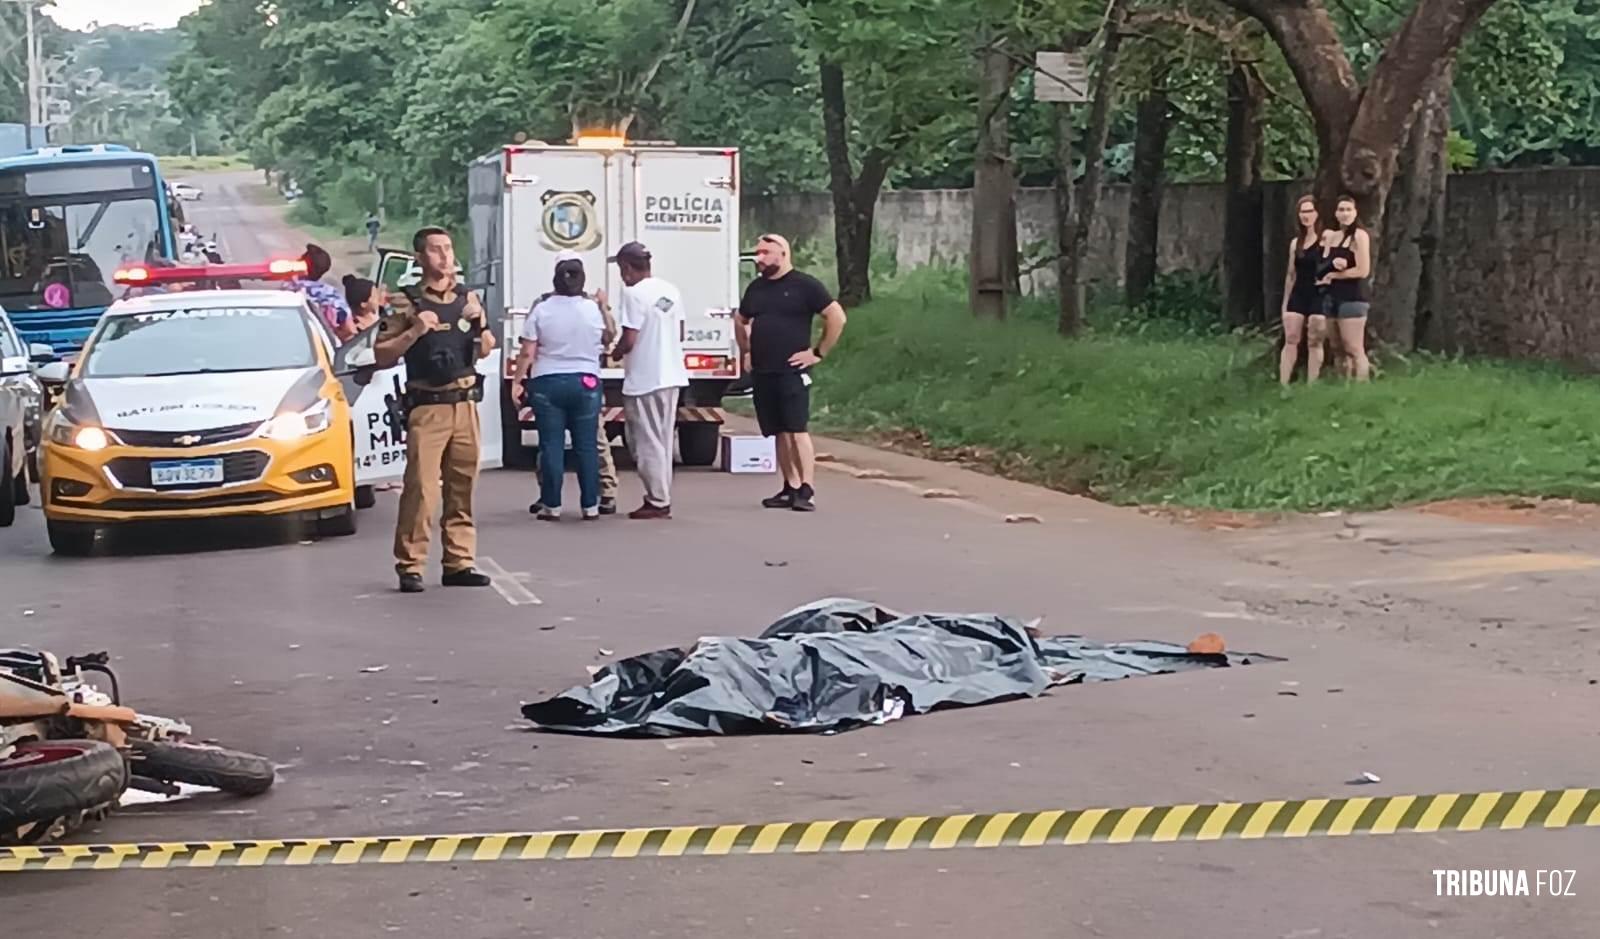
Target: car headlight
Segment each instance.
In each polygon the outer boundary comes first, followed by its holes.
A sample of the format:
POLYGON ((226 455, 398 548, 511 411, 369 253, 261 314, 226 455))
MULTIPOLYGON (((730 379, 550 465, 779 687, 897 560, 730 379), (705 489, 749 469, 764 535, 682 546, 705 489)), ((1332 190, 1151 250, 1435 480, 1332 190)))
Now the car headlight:
POLYGON ((24 373, 0 377, 0 387, 8 387, 20 392, 24 395, 37 399, 42 393, 42 387, 36 378, 31 374, 24 373))
POLYGON ((86 426, 78 429, 73 438, 73 444, 79 448, 91 452, 105 449, 109 444, 109 436, 100 428, 92 426, 86 426))
POLYGON ((73 447, 91 452, 102 450, 115 443, 119 443, 111 433, 95 425, 79 425, 58 409, 52 412, 45 422, 44 435, 51 442, 59 445, 73 447))
POLYGON ((327 430, 331 423, 332 402, 326 399, 321 399, 314 405, 305 411, 280 413, 263 425, 262 434, 270 439, 279 440, 295 440, 327 430))
POLYGON ((0 388, 10 388, 20 393, 24 403, 25 419, 31 428, 35 426, 40 416, 43 398, 43 387, 32 374, 20 374, 0 378, 0 388))

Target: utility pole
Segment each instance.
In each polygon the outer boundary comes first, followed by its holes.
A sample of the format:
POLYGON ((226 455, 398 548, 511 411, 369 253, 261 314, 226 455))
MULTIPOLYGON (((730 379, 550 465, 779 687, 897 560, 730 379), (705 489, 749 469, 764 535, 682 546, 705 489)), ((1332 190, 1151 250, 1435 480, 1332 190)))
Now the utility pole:
POLYGON ((8 0, 22 5, 25 19, 26 65, 26 109, 24 117, 25 148, 34 148, 34 127, 42 122, 41 84, 42 80, 39 43, 35 27, 35 7, 40 0, 8 0))
POLYGON ((35 26, 35 3, 28 0, 23 0, 26 23, 27 63, 27 118, 25 122, 25 147, 33 149, 33 128, 40 123, 38 115, 40 109, 39 98, 41 81, 39 73, 39 50, 35 26))

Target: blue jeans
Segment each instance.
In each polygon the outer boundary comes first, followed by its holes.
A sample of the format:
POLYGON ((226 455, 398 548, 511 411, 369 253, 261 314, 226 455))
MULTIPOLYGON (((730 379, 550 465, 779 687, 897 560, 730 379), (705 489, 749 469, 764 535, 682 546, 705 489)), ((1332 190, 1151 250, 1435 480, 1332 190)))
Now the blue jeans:
POLYGON ((585 509, 597 507, 599 502, 599 468, 597 436, 599 413, 603 403, 603 392, 597 376, 574 373, 540 375, 527 381, 526 392, 535 416, 539 439, 540 504, 551 509, 560 508, 565 464, 565 444, 567 433, 571 434, 580 488, 580 507, 585 509), (594 383, 592 388, 585 386, 585 379, 594 383))

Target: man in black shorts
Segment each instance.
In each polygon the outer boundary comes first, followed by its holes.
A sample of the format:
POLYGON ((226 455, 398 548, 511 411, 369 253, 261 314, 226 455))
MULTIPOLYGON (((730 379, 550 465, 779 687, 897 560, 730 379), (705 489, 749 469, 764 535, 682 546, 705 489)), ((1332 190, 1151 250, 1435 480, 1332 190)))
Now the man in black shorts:
POLYGON ((760 276, 746 288, 736 319, 736 334, 745 370, 752 375, 755 408, 762 435, 776 438, 777 459, 785 481, 783 491, 762 501, 765 507, 814 512, 814 480, 815 452, 808 430, 811 378, 808 370, 826 358, 841 336, 847 314, 818 279, 793 268, 789 242, 781 235, 765 234, 758 239, 756 265, 760 276), (812 319, 820 315, 824 321, 822 335, 816 346, 812 344, 812 319))

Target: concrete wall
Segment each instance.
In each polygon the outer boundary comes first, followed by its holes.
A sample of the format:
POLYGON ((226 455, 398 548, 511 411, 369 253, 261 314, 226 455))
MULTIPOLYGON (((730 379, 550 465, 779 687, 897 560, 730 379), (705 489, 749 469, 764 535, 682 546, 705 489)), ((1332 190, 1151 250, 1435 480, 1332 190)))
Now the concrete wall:
MULTIPOLYGON (((970 243, 970 192, 966 190, 904 190, 884 192, 876 208, 877 250, 892 250, 900 270, 929 265, 965 265, 970 243)), ((1164 194, 1159 253, 1161 270, 1203 270, 1216 266, 1221 253, 1221 187, 1202 185, 1171 185, 1164 194)), ((740 230, 747 232, 778 231, 796 242, 817 242, 818 253, 830 258, 833 220, 830 197, 825 193, 804 193, 745 199, 740 230)), ((1086 269, 1091 279, 1120 283, 1126 255, 1128 186, 1115 184, 1104 191, 1091 237, 1086 269)), ((1053 235, 1053 198, 1049 188, 1022 189, 1018 196, 1019 243, 1025 258, 1047 252, 1053 235)), ((1054 289, 1054 270, 1047 266, 1025 279, 1024 291, 1054 289)))
MULTIPOLYGON (((1600 167, 1468 174, 1451 177, 1448 190, 1448 224, 1444 251, 1447 302, 1436 328, 1438 346, 1492 356, 1549 359, 1600 370, 1600 201, 1600 167)), ((969 191, 964 190, 886 191, 877 209, 878 251, 892 249, 900 269, 932 264, 964 265, 970 237, 969 191)), ((1162 272, 1215 270, 1221 253, 1223 191, 1217 183, 1168 186, 1163 201, 1158 264, 1162 272)), ((815 241, 821 255, 831 260, 832 212, 827 194, 800 194, 748 199, 744 205, 743 231, 777 230, 798 241, 815 241)), ((1089 278, 1106 285, 1120 283, 1124 267, 1128 193, 1121 185, 1107 187, 1091 241, 1087 267, 1089 278)), ((1270 184, 1265 199, 1268 263, 1266 276, 1269 305, 1281 288, 1284 253, 1277 243, 1288 239, 1288 213, 1300 184, 1270 184)), ((1025 255, 1049 242, 1053 209, 1049 189, 1026 189, 1018 196, 1019 240, 1025 255)), ((1047 266, 1025 279, 1025 291, 1053 289, 1053 271, 1047 266)))

